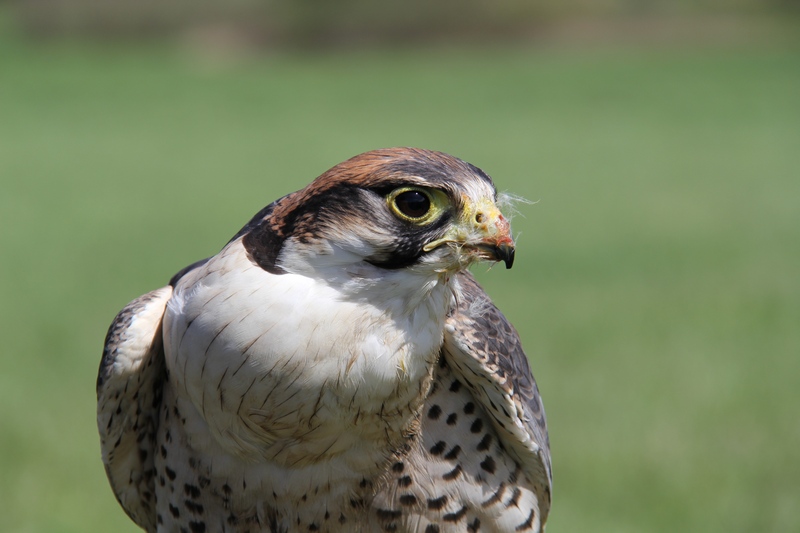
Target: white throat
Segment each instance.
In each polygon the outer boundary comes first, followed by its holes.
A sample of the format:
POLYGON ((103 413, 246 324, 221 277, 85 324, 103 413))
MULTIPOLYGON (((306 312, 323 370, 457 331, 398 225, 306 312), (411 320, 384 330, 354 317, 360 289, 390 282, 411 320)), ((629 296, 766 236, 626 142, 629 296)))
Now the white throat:
POLYGON ((445 315, 451 303, 450 276, 433 268, 415 267, 393 270, 379 267, 364 261, 363 257, 370 255, 372 250, 366 249, 365 245, 358 246, 358 252, 349 251, 339 246, 333 246, 325 241, 318 242, 311 246, 300 246, 290 240, 284 243, 278 262, 288 272, 310 277, 329 286, 341 294, 341 298, 379 307, 384 307, 384 311, 396 318, 427 311, 436 315, 445 315))

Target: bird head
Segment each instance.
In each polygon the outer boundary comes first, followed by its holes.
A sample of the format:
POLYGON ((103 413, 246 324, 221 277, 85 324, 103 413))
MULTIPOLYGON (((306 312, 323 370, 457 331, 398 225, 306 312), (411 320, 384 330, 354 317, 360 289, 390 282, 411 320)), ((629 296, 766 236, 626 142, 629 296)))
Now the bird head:
POLYGON ((425 272, 451 274, 467 267, 477 261, 503 261, 508 269, 513 265, 515 248, 509 223, 497 206, 497 193, 490 177, 477 167, 444 153, 410 148, 396 148, 371 151, 354 157, 330 169, 305 188, 282 198, 260 212, 239 234, 252 260, 272 273, 297 272, 308 266, 317 270, 323 267, 365 264, 387 270, 408 269, 425 272))

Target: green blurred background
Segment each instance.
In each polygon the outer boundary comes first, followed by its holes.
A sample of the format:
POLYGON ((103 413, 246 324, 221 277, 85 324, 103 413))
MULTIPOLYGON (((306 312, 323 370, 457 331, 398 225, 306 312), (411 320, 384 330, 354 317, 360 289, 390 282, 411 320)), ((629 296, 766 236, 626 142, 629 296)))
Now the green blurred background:
POLYGON ((531 200, 512 221, 519 239, 514 270, 477 268, 477 276, 521 332, 548 409, 555 474, 554 502, 548 532, 800 532, 800 14, 797 1, 463 1, 384 3, 350 1, 120 2, 20 0, 0 3, 0 506, 0 532, 95 532, 136 530, 115 502, 102 469, 95 426, 95 377, 105 330, 116 312, 129 300, 164 283, 183 265, 214 253, 264 204, 303 185, 337 162, 374 147, 408 145, 444 150, 486 169, 500 188, 531 200))

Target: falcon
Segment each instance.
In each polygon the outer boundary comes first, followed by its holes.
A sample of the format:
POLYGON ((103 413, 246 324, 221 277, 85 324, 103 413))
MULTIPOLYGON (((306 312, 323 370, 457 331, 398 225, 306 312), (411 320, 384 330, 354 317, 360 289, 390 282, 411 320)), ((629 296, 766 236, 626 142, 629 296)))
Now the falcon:
POLYGON ((98 420, 103 462, 114 494, 132 521, 149 532, 534 532, 543 531, 551 503, 551 464, 545 416, 536 384, 517 333, 466 269, 478 261, 513 263, 515 249, 509 223, 498 208, 498 195, 490 177, 477 167, 440 152, 397 147, 364 153, 333 167, 303 189, 279 199, 259 212, 215 255, 181 270, 164 286, 132 301, 116 317, 108 330, 97 382, 98 420))

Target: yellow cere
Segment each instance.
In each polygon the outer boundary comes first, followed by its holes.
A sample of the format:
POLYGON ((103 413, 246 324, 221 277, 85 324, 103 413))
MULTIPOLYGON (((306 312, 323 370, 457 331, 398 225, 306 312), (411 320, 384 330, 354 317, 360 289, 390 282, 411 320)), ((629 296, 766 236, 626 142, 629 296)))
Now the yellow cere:
POLYGON ((483 235, 492 235, 497 232, 496 221, 502 217, 502 213, 498 208, 493 200, 489 198, 482 198, 475 202, 464 201, 464 209, 462 215, 462 226, 471 230, 476 230, 483 235))
POLYGON ((503 215, 491 198, 483 198, 474 203, 468 195, 462 195, 463 210, 457 224, 453 224, 446 234, 441 238, 426 244, 422 249, 427 252, 447 243, 463 244, 475 240, 480 240, 497 233, 496 221, 503 215))

